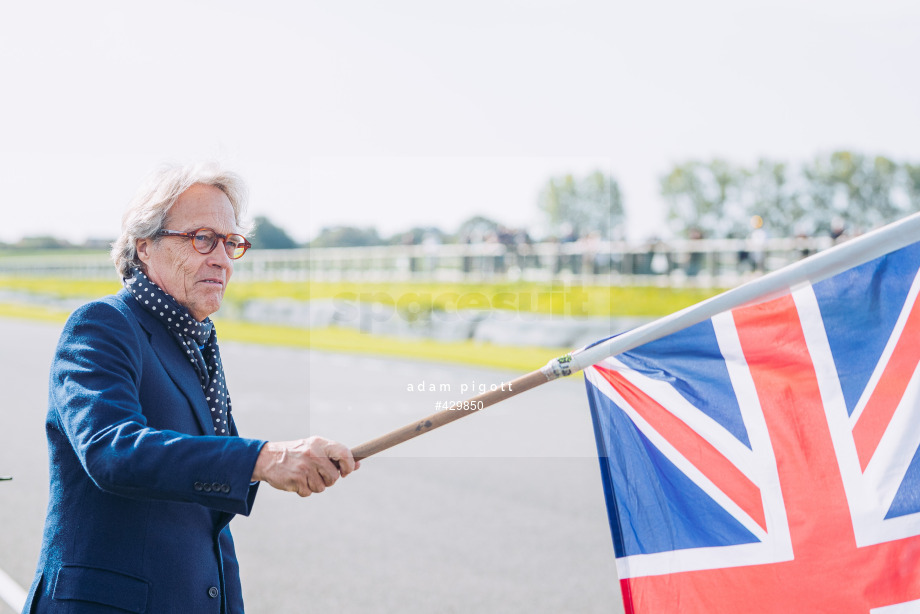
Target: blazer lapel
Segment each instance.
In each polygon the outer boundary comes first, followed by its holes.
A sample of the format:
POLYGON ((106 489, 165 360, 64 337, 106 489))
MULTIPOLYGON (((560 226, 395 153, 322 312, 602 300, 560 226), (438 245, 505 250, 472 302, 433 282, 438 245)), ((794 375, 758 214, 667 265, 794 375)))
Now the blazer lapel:
POLYGON ((136 316, 138 322, 147 333, 153 350, 165 370, 176 385, 188 400, 203 434, 212 434, 213 424, 204 394, 197 373, 175 339, 161 322, 144 310, 127 290, 121 290, 117 295, 136 316))

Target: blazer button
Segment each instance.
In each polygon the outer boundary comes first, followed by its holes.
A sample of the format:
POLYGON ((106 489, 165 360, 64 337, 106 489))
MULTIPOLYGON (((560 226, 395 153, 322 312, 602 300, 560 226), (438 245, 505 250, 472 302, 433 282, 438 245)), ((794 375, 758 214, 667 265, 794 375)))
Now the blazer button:
POLYGON ((212 491, 217 493, 221 492, 222 484, 216 482, 211 484, 211 489, 212 491))
POLYGON ((227 484, 223 484, 221 487, 221 492, 225 494, 229 493, 230 491, 231 490, 229 485, 227 484))
POLYGON ((194 485, 194 489, 197 491, 201 491, 203 488, 203 484, 200 482, 195 482, 194 485))
POLYGON ((209 483, 204 483, 202 487, 205 493, 206 492, 211 492, 211 484, 209 483))
POLYGON ((208 589, 208 596, 211 598, 217 598, 219 595, 219 590, 217 587, 213 586, 208 589))

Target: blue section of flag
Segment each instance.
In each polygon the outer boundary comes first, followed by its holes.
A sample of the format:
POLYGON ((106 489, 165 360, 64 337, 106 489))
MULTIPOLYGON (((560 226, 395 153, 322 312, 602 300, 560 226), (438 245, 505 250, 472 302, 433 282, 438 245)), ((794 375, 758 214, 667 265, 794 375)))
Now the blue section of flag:
POLYGON ((897 517, 920 512, 920 449, 915 453, 904 479, 898 490, 898 491, 886 516, 886 519, 897 517))
POLYGON ((609 516, 617 557, 639 554, 646 554, 691 548, 736 545, 757 542, 757 538, 728 513, 672 463, 637 429, 633 423, 615 403, 586 380, 588 395, 595 427, 609 516))
POLYGON ((872 261, 814 285, 814 289, 819 305, 849 414, 852 414, 879 360, 892 332, 917 271, 916 264, 920 258, 920 245, 916 244, 872 261))
POLYGON ((635 350, 621 354, 617 357, 630 368, 653 379, 667 382, 686 399, 721 425, 746 446, 751 447, 725 363, 717 342, 712 322, 707 320, 661 339, 644 345, 635 350))

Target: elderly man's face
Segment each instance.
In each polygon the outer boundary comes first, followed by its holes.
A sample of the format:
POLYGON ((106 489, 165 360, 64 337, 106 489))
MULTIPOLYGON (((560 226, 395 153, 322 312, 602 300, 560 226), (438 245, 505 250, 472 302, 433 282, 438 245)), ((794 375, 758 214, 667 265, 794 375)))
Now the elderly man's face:
MULTIPOLYGON (((151 239, 141 239, 137 241, 138 256, 145 265, 148 277, 185 307, 195 319, 201 321, 218 310, 227 284, 232 274, 232 263, 224 248, 223 242, 219 242, 211 253, 204 255, 197 252, 188 238, 167 236, 155 241, 151 239)), ((220 234, 226 235, 237 231, 232 205, 224 192, 213 186, 195 184, 180 195, 168 214, 165 229, 187 232, 209 227, 220 234)))

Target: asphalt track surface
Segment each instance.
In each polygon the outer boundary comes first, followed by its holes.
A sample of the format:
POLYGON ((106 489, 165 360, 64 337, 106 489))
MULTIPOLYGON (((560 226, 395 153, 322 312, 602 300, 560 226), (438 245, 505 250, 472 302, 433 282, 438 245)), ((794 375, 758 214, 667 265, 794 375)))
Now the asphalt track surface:
MULTIPOLYGON (((360 470, 325 492, 305 499, 262 486, 251 517, 237 517, 231 525, 239 554, 248 613, 342 612, 383 613, 612 613, 623 612, 583 380, 578 376, 547 384, 366 460, 360 470)), ((318 434, 356 445, 436 411, 435 403, 472 397, 470 390, 512 379, 521 373, 449 365, 224 343, 221 350, 237 420, 243 435, 268 439, 289 439, 318 434), (452 392, 408 391, 422 383, 452 392)), ((14 481, 0 483, 0 568, 25 589, 31 581, 38 553, 47 497, 47 461, 43 430, 48 369, 60 326, 0 318, 0 372, 3 378, 0 430, 0 475, 14 475, 14 481)), ((14 611, 0 600, 1 614, 14 611)))

